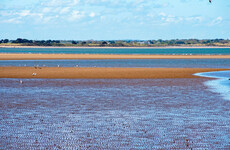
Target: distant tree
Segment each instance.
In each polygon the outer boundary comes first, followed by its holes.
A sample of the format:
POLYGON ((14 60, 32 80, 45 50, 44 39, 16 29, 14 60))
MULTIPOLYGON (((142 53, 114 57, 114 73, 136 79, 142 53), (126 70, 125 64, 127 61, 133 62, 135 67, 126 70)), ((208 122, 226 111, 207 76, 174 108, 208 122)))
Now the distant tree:
POLYGON ((84 41, 80 44, 84 45, 88 44, 84 41))
POLYGON ((55 40, 54 42, 58 44, 60 43, 60 40, 55 40))
POLYGON ((175 40, 171 40, 167 42, 169 43, 167 44, 171 45, 175 45, 176 41, 175 40))
POLYGON ((29 43, 33 43, 33 40, 29 40, 29 43))
POLYGON ((5 39, 1 42, 4 43, 8 43, 10 41, 7 39, 5 39))
POLYGON ((162 43, 164 41, 161 39, 156 40, 160 43, 162 43))
POLYGON ((78 44, 78 42, 76 41, 72 41, 72 44, 78 44))
POLYGON ((22 43, 32 43, 32 40, 24 39, 22 39, 22 43))
POLYGON ((178 45, 182 44, 186 44, 185 43, 184 41, 176 41, 175 44, 180 44, 178 45))
POLYGON ((12 43, 33 43, 33 41, 31 40, 18 38, 18 39, 12 41, 12 43))
POLYGON ((40 40, 42 41, 37 41, 38 43, 42 43, 43 44, 47 42, 44 40, 40 40))
POLYGON ((211 43, 211 40, 207 40, 206 43, 207 44, 211 43))
POLYGON ((23 43, 23 40, 20 38, 19 37, 16 41, 16 43, 23 43))
POLYGON ((46 43, 51 43, 52 41, 51 40, 47 40, 46 43))
POLYGON ((115 41, 109 41, 110 44, 115 44, 115 41))
POLYGON ((107 45, 108 44, 105 40, 104 42, 103 40, 102 45, 107 45))

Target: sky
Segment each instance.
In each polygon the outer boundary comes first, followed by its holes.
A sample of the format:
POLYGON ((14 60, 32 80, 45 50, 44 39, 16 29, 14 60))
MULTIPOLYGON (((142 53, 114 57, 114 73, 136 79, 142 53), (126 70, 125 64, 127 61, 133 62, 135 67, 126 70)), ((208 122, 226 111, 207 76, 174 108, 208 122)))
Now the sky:
POLYGON ((212 0, 212 4, 205 0, 0 0, 0 39, 8 38, 9 39, 24 38, 36 40, 46 40, 50 39, 55 40, 138 40, 153 40, 162 39, 166 40, 173 39, 189 39, 193 38, 200 39, 215 39, 217 38, 230 39, 230 0, 212 0))

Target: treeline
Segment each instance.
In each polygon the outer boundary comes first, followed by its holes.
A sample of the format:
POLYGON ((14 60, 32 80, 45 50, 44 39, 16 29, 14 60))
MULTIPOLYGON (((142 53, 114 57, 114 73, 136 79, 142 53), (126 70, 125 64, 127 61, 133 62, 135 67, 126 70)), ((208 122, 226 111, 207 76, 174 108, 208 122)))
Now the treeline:
POLYGON ((0 40, 0 45, 1 43, 6 44, 18 44, 22 46, 70 46, 83 47, 81 46, 88 47, 104 47, 102 46, 111 47, 149 47, 168 46, 230 46, 230 40, 220 39, 206 39, 202 40, 196 39, 183 39, 163 40, 162 39, 156 40, 112 40, 104 41, 88 40, 84 41, 78 40, 31 40, 19 38, 15 40, 4 39, 0 40))
POLYGON ((31 40, 19 38, 15 40, 11 40, 5 39, 0 40, 0 43, 6 43, 19 44, 23 46, 65 46, 64 44, 60 44, 62 43, 58 40, 31 40))

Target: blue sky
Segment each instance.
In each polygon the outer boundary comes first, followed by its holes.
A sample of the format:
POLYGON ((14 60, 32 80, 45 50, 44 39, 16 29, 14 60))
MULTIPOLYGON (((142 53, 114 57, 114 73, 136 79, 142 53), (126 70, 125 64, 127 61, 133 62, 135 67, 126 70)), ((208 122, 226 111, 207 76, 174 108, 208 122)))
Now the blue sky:
POLYGON ((230 0, 213 0, 211 4, 206 0, 9 0, 0 0, 0 39, 2 38, 15 39, 20 37, 37 40, 46 39, 83 40, 87 40, 91 39, 98 40, 113 40, 136 39, 148 40, 151 39, 182 39, 195 38, 202 39, 219 38, 230 39, 230 0))

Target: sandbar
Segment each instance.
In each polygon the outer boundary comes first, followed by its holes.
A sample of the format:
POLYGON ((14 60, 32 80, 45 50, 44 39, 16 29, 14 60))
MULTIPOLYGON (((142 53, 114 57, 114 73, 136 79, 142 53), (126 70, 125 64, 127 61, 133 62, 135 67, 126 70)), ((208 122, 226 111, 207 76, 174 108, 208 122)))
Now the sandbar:
POLYGON ((201 77, 195 76, 193 75, 194 73, 203 72, 218 71, 228 70, 230 69, 225 69, 203 68, 90 68, 70 67, 0 67, 0 78, 43 78, 66 79, 153 79, 162 78, 160 79, 169 78, 203 78, 201 77))
POLYGON ((26 54, 6 53, 0 53, 0 60, 37 60, 60 59, 230 59, 230 55, 135 55, 129 54, 130 55, 121 54, 123 55, 117 54, 26 54))

